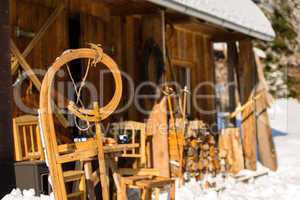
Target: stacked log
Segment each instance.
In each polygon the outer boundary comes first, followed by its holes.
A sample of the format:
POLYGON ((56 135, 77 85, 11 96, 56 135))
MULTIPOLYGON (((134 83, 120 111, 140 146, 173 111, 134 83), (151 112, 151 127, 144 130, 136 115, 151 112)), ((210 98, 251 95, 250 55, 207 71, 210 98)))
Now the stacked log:
POLYGON ((185 166, 185 170, 187 177, 194 177, 198 180, 203 179, 204 175, 209 174, 216 175, 220 170, 220 165, 218 155, 218 149, 216 145, 216 140, 214 136, 210 133, 208 131, 207 127, 200 121, 195 122, 191 122, 193 123, 188 126, 187 136, 186 134, 185 143, 184 160, 185 166), (194 126, 196 122, 196 127, 194 126))

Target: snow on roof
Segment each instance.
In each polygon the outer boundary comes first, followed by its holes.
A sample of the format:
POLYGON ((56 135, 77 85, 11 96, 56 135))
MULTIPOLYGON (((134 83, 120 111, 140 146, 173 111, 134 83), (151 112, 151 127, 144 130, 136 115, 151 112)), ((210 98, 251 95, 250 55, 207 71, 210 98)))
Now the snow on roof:
POLYGON ((147 0, 149 1, 187 14, 227 28, 229 28, 242 33, 264 40, 271 40, 275 37, 275 33, 270 23, 262 11, 257 7, 255 3, 250 0, 147 0))

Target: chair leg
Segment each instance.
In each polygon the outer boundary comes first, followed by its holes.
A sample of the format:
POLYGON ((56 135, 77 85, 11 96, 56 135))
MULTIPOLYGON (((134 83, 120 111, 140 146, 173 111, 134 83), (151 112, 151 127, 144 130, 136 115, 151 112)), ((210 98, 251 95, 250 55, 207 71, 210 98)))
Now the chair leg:
POLYGON ((171 183, 170 194, 170 200, 175 200, 175 183, 173 183, 172 185, 171 183))
POLYGON ((118 200, 128 200, 127 195, 127 187, 123 180, 121 178, 120 183, 120 193, 119 191, 117 196, 118 200))
POLYGON ((94 200, 96 199, 94 189, 94 185, 92 181, 91 182, 92 170, 92 163, 89 161, 85 162, 84 163, 84 168, 86 180, 87 189, 88 197, 89 200, 94 200))
POLYGON ((82 200, 86 200, 87 199, 86 190, 86 185, 85 176, 82 176, 82 177, 79 184, 79 190, 83 192, 82 196, 82 200))
POLYGON ((142 191, 142 198, 140 199, 145 200, 151 200, 151 189, 147 188, 144 188, 142 191))
POLYGON ((155 190, 155 200, 159 200, 160 193, 160 189, 158 188, 153 189, 155 190))
MULTIPOLYGON (((81 180, 77 181, 76 180, 73 184, 72 188, 72 192, 78 191, 78 189, 80 186, 80 184, 81 180)), ((83 168, 83 163, 80 161, 76 161, 75 164, 75 170, 82 170, 83 168)))

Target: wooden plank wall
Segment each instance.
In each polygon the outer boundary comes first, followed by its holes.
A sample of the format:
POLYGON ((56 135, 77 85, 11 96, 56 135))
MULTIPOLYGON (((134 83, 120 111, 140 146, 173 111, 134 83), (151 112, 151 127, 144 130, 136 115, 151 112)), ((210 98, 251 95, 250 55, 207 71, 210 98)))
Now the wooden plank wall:
MULTIPOLYGON (((80 42, 81 47, 86 47, 89 42, 102 45, 106 52, 116 61, 120 68, 129 74, 133 79, 136 86, 139 82, 139 73, 142 43, 141 38, 142 36, 141 27, 142 20, 131 16, 126 17, 112 16, 109 13, 109 9, 99 2, 91 1, 88 3, 85 1, 75 0, 73 1, 67 1, 65 5, 65 9, 61 15, 49 29, 40 42, 36 45, 32 51, 26 58, 26 59, 33 69, 40 69, 47 70, 51 64, 62 52, 70 47, 69 40, 69 17, 75 14, 80 16, 81 35, 80 42)), ((59 1, 53 0, 42 1, 28 0, 13 0, 10 7, 11 15, 10 23, 12 28, 11 36, 16 43, 21 52, 26 48, 31 39, 22 37, 17 38, 15 33, 16 27, 20 27, 22 30, 36 33, 40 28, 59 3, 59 1)), ((98 95, 103 104, 107 103, 113 95, 114 82, 111 75, 105 75, 102 81, 99 80, 99 69, 92 68, 88 78, 95 85, 98 95), (103 90, 103 94, 98 92, 103 90)), ((22 85, 22 102, 29 107, 38 108, 39 94, 35 89, 29 91, 30 81, 25 81, 22 85)), ((139 114, 132 105, 130 109, 118 115, 114 114, 111 118, 114 121, 122 119, 140 120, 139 114)), ((127 90, 128 84, 124 78, 124 94, 119 107, 124 104, 128 98, 127 93, 132 92, 127 90)), ((14 109, 14 116, 18 116, 24 114, 15 104, 14 109)), ((19 77, 14 76, 13 82, 19 77)), ((65 78, 70 80, 66 73, 65 78)), ((105 69, 104 65, 101 69, 105 69)), ((92 99, 85 99, 89 101, 92 99)))
MULTIPOLYGON (((69 48, 69 42, 68 17, 74 14, 80 14, 81 38, 81 46, 85 47, 87 42, 101 43, 108 53, 113 48, 113 53, 109 53, 116 61, 120 68, 129 74, 134 81, 135 86, 141 82, 141 65, 143 57, 143 45, 147 38, 153 37, 158 44, 162 47, 161 19, 159 13, 140 16, 111 16, 108 8, 97 1, 88 1, 75 0, 71 1, 66 1, 66 8, 56 22, 52 25, 43 38, 26 59, 32 67, 46 70, 51 64, 64 50, 69 48)), ((208 37, 191 32, 182 30, 175 30, 172 35, 167 34, 167 44, 171 59, 188 61, 194 64, 191 70, 192 90, 195 89, 198 83, 206 81, 213 81, 213 64, 212 43, 208 37)), ((11 22, 12 27, 11 36, 22 52, 31 39, 21 37, 16 39, 15 32, 15 28, 19 27, 23 30, 28 31, 37 32, 47 18, 58 4, 58 0, 47 0, 43 1, 33 0, 11 0, 11 22)), ((92 73, 87 77, 94 83, 104 90, 101 96, 104 104, 109 101, 112 96, 113 81, 111 76, 106 76, 104 80, 104 86, 99 81, 99 77, 96 69, 92 69, 92 73)), ((25 104, 31 107, 38 107, 38 100, 39 94, 34 88, 31 92, 28 81, 23 86, 23 100, 25 104), (28 96, 28 91, 32 93, 28 96)), ((120 114, 114 114, 110 120, 117 121, 123 119, 138 120, 142 120, 142 115, 133 105, 127 110, 120 114)), ((205 111, 214 109, 214 105, 213 100, 209 97, 197 100, 198 107, 205 111)), ((210 123, 214 122, 214 114, 208 114, 192 109, 192 117, 200 119, 210 123)), ((124 78, 124 94, 120 106, 125 104, 129 98, 129 86, 124 78)), ((199 94, 214 94, 213 89, 207 85, 199 88, 199 94)), ((18 116, 24 113, 14 107, 14 116, 18 116)), ((157 76, 151 75, 152 79, 157 76)), ((12 78, 16 80, 17 76, 12 78)), ((150 65, 154 64, 150 61, 150 65)))
POLYGON ((213 96, 215 94, 214 89, 211 84, 215 83, 214 82, 214 65, 212 43, 209 37, 193 32, 186 30, 180 29, 170 30, 171 28, 169 26, 167 37, 167 47, 170 53, 171 60, 173 59, 185 62, 192 63, 191 72, 191 91, 198 95, 203 95, 199 98, 196 98, 194 102, 193 98, 192 101, 191 118, 197 118, 211 124, 215 122, 215 112, 214 114, 215 106, 213 96))
MULTIPOLYGON (((54 23, 49 29, 39 43, 35 46, 30 54, 26 58, 27 61, 33 69, 37 69, 46 70, 51 64, 68 46, 66 11, 63 11, 60 17, 54 23)), ((41 27, 45 22, 54 9, 39 5, 37 5, 24 1, 20 1, 12 0, 10 9, 11 15, 11 36, 22 53, 32 38, 20 37, 16 38, 16 28, 18 27, 22 30, 37 33, 41 27)), ((22 97, 23 102, 26 106, 31 107, 38 108, 39 104, 39 93, 34 87, 31 89, 29 81, 24 81, 24 84, 22 84, 22 97)), ((14 107, 14 116, 18 116, 24 113, 15 106, 14 107)), ((13 79, 15 82, 17 75, 13 79)), ((43 77, 39 76, 41 81, 43 77)))

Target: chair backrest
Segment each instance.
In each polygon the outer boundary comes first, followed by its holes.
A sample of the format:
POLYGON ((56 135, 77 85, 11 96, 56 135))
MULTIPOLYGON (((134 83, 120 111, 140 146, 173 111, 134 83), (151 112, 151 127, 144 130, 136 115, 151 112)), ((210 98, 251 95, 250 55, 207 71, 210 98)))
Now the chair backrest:
POLYGON ((15 152, 15 160, 17 161, 36 160, 44 160, 44 156, 40 135, 38 117, 36 116, 29 115, 25 115, 23 116, 17 117, 13 119, 13 132, 15 152))
POLYGON ((124 150, 122 157, 137 158, 139 158, 140 165, 144 166, 146 163, 146 138, 147 140, 146 133, 146 124, 144 123, 132 121, 124 121, 126 122, 114 123, 113 124, 113 132, 115 139, 119 139, 118 138, 119 135, 124 134, 128 135, 129 140, 129 144, 136 144, 137 148, 132 149, 128 150, 124 150))

